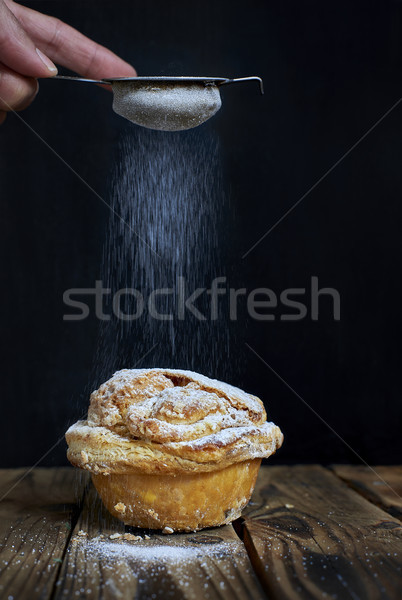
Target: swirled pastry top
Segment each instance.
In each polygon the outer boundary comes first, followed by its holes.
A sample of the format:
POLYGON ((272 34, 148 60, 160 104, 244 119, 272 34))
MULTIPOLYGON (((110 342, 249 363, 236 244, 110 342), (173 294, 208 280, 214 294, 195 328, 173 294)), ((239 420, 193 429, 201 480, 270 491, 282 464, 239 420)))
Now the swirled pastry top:
POLYGON ((232 386, 189 371, 162 369, 124 369, 116 373, 96 391, 91 396, 87 420, 78 422, 67 430, 68 456, 71 463, 95 473, 163 472, 168 473, 179 473, 185 471, 210 471, 253 458, 270 456, 282 443, 283 437, 279 428, 272 423, 267 423, 265 409, 260 399, 232 386))

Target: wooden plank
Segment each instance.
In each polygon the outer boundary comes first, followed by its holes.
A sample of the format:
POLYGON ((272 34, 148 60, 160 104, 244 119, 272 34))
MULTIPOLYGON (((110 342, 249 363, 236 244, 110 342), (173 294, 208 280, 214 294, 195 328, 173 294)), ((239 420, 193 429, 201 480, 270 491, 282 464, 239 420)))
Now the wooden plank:
POLYGON ((331 469, 353 489, 378 506, 400 520, 402 520, 402 466, 377 466, 372 469, 363 465, 332 465, 331 469))
POLYGON ((60 468, 54 469, 36 468, 23 477, 27 469, 0 470, 0 498, 4 497, 0 503, 0 597, 4 598, 38 600, 50 599, 71 530, 73 517, 77 511, 76 494, 76 474, 73 468, 60 468))
POLYGON ((262 467, 251 504, 246 508, 243 526, 244 540, 254 567, 267 594, 273 599, 288 600, 328 598, 362 600, 401 599, 401 523, 354 492, 328 470, 318 466, 297 465, 292 467, 262 467))
POLYGON ((155 599, 159 598, 224 600, 243 599, 261 599, 265 596, 254 573, 243 544, 231 526, 211 529, 189 534, 157 535, 149 531, 129 529, 106 512, 92 487, 85 500, 83 509, 69 545, 56 587, 55 600, 82 598, 96 600, 120 599, 130 600, 134 598, 155 599), (142 539, 138 541, 120 539, 110 539, 110 535, 117 534, 123 535, 126 531, 141 535, 142 539), (150 539, 143 538, 149 534, 150 539))

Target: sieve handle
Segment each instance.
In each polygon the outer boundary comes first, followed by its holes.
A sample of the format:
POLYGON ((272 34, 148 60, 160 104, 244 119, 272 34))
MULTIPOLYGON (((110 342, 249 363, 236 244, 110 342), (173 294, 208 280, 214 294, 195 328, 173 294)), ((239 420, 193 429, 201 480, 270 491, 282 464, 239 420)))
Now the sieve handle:
POLYGON ((236 83, 237 82, 256 80, 259 84, 260 91, 263 96, 264 92, 264 89, 263 82, 261 78, 257 76, 250 76, 248 77, 229 79, 226 80, 221 82, 221 85, 226 84, 236 83))
POLYGON ((53 79, 57 79, 68 80, 84 82, 102 84, 107 84, 108 82, 103 81, 105 80, 100 80, 88 79, 75 76, 67 76, 57 75, 50 78, 53 79))

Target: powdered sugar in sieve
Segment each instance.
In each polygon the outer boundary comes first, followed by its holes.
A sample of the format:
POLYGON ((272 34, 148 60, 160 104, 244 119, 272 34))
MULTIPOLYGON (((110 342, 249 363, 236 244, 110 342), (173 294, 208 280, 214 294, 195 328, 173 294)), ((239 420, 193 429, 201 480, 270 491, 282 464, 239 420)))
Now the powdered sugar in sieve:
POLYGON ((112 86, 114 96, 113 103, 113 111, 138 125, 152 129, 170 131, 184 130, 196 127, 207 120, 215 114, 221 106, 221 99, 218 87, 214 84, 192 83, 145 82, 139 81, 113 81, 112 86))

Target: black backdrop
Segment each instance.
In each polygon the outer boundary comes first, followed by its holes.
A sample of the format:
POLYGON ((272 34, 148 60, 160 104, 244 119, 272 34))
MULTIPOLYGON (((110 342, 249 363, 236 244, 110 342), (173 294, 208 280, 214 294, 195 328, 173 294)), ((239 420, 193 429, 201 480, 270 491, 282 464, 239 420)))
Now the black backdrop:
MULTIPOLYGON (((357 462, 356 452, 370 463, 400 462, 401 398, 400 390, 401 282, 402 102, 243 260, 241 256, 397 102, 402 94, 402 3, 397 1, 285 2, 206 2, 44 0, 26 3, 33 8, 59 17, 131 61, 140 74, 261 75, 267 91, 262 99, 251 84, 223 90, 224 106, 199 135, 213 134, 219 138, 222 166, 230 201, 228 269, 234 276, 234 285, 248 288, 269 287, 277 293, 288 287, 308 287, 312 276, 318 276, 320 285, 336 288, 341 295, 341 320, 334 321, 330 304, 323 301, 318 321, 239 322, 232 355, 238 353, 242 367, 228 375, 232 382, 265 399, 270 417, 282 427, 287 440, 275 461, 357 462), (244 345, 246 341, 283 379, 285 383, 244 345), (348 448, 311 408, 347 442, 348 448)), ((89 86, 44 81, 34 105, 21 114, 30 127, 11 114, 0 131, 2 303, 1 461, 3 466, 32 465, 50 448, 86 407, 89 379, 97 342, 98 323, 93 316, 77 324, 63 321, 63 290, 73 287, 89 287, 99 277, 102 251, 110 211, 28 128, 32 128, 101 195, 108 198, 118 142, 132 125, 112 113, 108 92, 89 86)), ((66 460, 63 440, 44 457, 42 464, 62 464, 66 460)), ((154 366, 151 354, 140 366, 154 366)))

